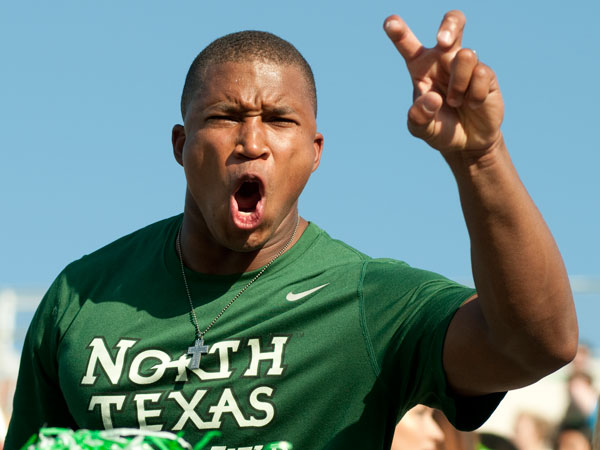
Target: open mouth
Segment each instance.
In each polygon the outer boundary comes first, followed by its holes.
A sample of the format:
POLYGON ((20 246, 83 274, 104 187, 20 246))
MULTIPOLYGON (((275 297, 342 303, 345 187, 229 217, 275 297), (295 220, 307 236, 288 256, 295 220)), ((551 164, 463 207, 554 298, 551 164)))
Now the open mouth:
POLYGON ((263 185, 260 179, 253 177, 247 177, 241 181, 238 188, 233 194, 231 198, 231 211, 234 224, 240 228, 245 229, 250 229, 259 225, 262 220, 264 206, 263 185))
POLYGON ((261 199, 260 188, 259 182, 255 181, 244 181, 234 195, 236 201, 238 206, 239 211, 243 212, 248 213, 255 211, 258 204, 261 199))

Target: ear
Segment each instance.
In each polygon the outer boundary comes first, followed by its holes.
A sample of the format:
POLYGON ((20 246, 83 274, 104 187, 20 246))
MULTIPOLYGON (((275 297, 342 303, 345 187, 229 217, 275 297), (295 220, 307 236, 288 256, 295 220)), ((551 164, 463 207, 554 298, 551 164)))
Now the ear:
POLYGON ((177 162, 183 167, 183 157, 182 155, 186 137, 185 132, 183 125, 175 124, 172 130, 172 143, 174 156, 177 162))
POLYGON ((314 153, 314 157, 312 171, 313 173, 317 169, 320 163, 322 151, 323 150, 324 138, 321 133, 317 132, 315 135, 313 143, 314 153))

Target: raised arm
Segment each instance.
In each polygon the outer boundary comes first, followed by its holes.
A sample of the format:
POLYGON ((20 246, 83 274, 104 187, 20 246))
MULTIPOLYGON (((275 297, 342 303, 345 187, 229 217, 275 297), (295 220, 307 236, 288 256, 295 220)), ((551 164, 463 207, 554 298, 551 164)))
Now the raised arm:
POLYGON ((445 14, 437 35, 437 46, 426 49, 399 16, 390 16, 383 27, 406 62, 414 86, 414 102, 408 113, 408 128, 413 135, 422 139, 440 152, 449 165, 457 181, 462 207, 470 238, 473 274, 478 295, 460 308, 451 322, 444 345, 444 366, 450 386, 460 395, 477 395, 517 388, 531 383, 564 365, 575 356, 578 338, 577 322, 568 279, 559 251, 542 217, 521 182, 508 154, 500 128, 503 119, 504 105, 495 74, 489 67, 479 61, 475 52, 461 46, 465 17, 459 10, 445 14))

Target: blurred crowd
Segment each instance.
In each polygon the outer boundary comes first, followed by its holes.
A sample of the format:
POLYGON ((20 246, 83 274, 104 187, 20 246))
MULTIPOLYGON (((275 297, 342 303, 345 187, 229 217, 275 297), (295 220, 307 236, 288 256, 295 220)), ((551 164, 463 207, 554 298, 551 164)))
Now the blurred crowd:
POLYGON ((519 413, 513 425, 513 431, 510 436, 483 432, 461 432, 455 429, 441 412, 419 404, 409 411, 397 425, 391 450, 592 450, 600 450, 600 430, 594 434, 595 428, 600 428, 598 421, 598 399, 599 393, 595 387, 592 373, 590 349, 586 345, 581 345, 575 359, 570 365, 568 375, 565 381, 565 388, 568 398, 567 406, 561 419, 554 424, 533 412, 523 411, 519 413), (599 442, 594 442, 595 437, 599 442))

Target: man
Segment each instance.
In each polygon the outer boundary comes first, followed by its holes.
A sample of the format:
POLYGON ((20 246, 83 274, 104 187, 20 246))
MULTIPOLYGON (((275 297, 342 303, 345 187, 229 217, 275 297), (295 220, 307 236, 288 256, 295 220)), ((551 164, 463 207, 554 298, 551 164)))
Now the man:
POLYGON ((383 28, 406 61, 414 85, 415 101, 408 114, 408 129, 440 152, 455 175, 470 236, 476 292, 432 273, 414 269, 399 261, 372 259, 338 241, 297 215, 297 200, 311 173, 318 167, 324 141, 316 126, 316 96, 310 67, 290 44, 264 32, 241 32, 217 40, 197 57, 189 71, 182 97, 183 125, 174 126, 172 138, 175 159, 184 167, 187 184, 184 214, 147 227, 69 265, 52 285, 32 323, 24 350, 7 448, 16 448, 42 425, 89 429, 123 427, 181 431, 190 442, 208 441, 212 449, 262 449, 277 441, 298 449, 389 449, 396 421, 418 402, 439 408, 460 428, 476 428, 489 416, 506 390, 529 384, 572 360, 577 346, 577 324, 566 273, 554 241, 511 164, 500 130, 504 106, 495 75, 471 50, 460 48, 465 16, 452 10, 442 20, 435 48, 424 48, 400 17, 390 16, 383 28))

